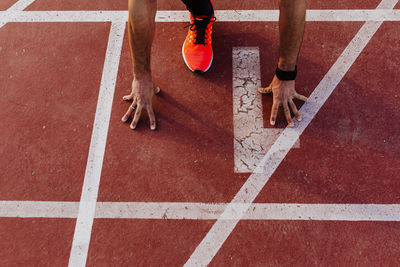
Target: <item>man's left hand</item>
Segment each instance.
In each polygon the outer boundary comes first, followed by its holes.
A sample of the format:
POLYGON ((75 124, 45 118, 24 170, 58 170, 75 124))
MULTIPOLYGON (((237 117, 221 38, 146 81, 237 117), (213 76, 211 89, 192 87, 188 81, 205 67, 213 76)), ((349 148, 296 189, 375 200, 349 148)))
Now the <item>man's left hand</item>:
POLYGON ((295 80, 286 81, 282 81, 278 79, 275 75, 271 83, 268 87, 264 88, 259 88, 258 91, 263 94, 273 93, 273 103, 270 120, 270 125, 275 125, 277 114, 280 106, 283 106, 285 116, 289 127, 295 127, 291 115, 290 108, 298 121, 302 121, 302 117, 293 101, 294 98, 299 99, 303 101, 307 101, 307 97, 299 94, 295 91, 295 80))

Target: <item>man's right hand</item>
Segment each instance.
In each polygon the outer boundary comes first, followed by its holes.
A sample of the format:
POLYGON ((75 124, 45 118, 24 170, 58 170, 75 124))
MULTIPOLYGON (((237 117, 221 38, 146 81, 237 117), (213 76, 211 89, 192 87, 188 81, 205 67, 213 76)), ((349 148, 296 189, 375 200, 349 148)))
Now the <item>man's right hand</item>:
POLYGON ((158 94, 160 92, 160 88, 154 86, 151 77, 145 77, 147 78, 137 79, 135 78, 132 83, 132 90, 131 94, 123 97, 123 100, 128 101, 133 101, 125 114, 122 118, 122 122, 127 122, 134 112, 134 114, 132 122, 130 126, 131 129, 135 129, 137 125, 144 107, 146 109, 150 120, 150 130, 156 130, 156 121, 154 113, 152 106, 152 98, 154 94, 158 94))

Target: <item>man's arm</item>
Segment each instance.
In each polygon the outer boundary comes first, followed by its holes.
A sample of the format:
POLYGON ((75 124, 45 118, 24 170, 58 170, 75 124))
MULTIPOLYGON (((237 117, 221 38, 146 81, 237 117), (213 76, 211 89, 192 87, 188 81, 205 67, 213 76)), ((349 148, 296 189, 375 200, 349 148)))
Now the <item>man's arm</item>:
POLYGON ((278 66, 281 69, 285 71, 293 71, 295 68, 303 38, 305 25, 305 19, 307 0, 279 0, 280 14, 279 21, 280 43, 280 48, 279 52, 280 54, 278 66))
POLYGON ((150 128, 155 131, 156 125, 155 116, 152 107, 152 97, 154 93, 158 93, 159 89, 155 87, 152 81, 150 63, 151 46, 152 44, 155 28, 155 17, 157 6, 157 0, 129 0, 128 7, 129 11, 128 30, 129 43, 133 70, 133 74, 132 91, 130 95, 124 96, 123 99, 127 101, 132 100, 133 102, 124 116, 121 121, 125 122, 130 118, 136 109, 133 120, 130 126, 133 129, 135 129, 139 120, 143 108, 147 109, 150 120, 150 128))
MULTIPOLYGON (((306 8, 307 4, 307 0, 279 0, 280 15, 279 20, 280 44, 278 68, 284 71, 294 71, 295 69, 304 34, 306 8)), ((284 111, 289 127, 293 127, 294 124, 290 114, 289 105, 295 115, 296 119, 300 121, 301 117, 293 101, 293 98, 297 98, 306 102, 306 97, 296 93, 294 80, 288 81, 280 81, 275 74, 275 76, 270 85, 266 88, 261 88, 258 90, 262 93, 273 93, 273 105, 271 113, 270 124, 275 125, 277 113, 280 105, 283 105, 284 111)))

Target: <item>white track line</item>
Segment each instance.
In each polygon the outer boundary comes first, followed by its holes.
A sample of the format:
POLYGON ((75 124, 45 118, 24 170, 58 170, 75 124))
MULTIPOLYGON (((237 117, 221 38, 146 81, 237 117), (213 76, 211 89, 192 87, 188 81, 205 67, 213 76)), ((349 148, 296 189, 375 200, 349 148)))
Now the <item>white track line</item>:
MULTIPOLYGON (((400 205, 377 205, 371 204, 367 205, 349 204, 270 204, 261 203, 259 204, 251 204, 247 212, 243 215, 243 219, 248 220, 318 220, 351 221, 400 221, 400 205)), ((96 212, 96 218, 124 218, 147 219, 174 219, 179 220, 183 219, 198 220, 213 220, 218 219, 228 205, 226 204, 184 203, 112 203, 99 203, 96 212)), ((241 218, 241 214, 231 214, 230 218, 225 216, 224 220, 237 220, 241 218)), ((235 209, 240 211, 243 205, 248 206, 247 204, 237 203, 235 209)))
POLYGON ((13 5, 5 11, 0 12, 0 28, 1 28, 7 23, 15 18, 16 14, 14 14, 15 12, 24 10, 26 8, 34 2, 36 0, 19 0, 13 5))
POLYGON ((14 217, 27 218, 76 218, 78 214, 79 206, 79 202, 62 202, 40 201, 0 201, 0 217, 6 217, 10 218, 14 217))
MULTIPOLYGON (((120 21, 121 19, 127 21, 128 15, 128 11, 11 11, 0 12, 0 23, 15 22, 97 22, 120 21)), ((393 10, 378 9, 374 10, 307 10, 306 21, 327 21, 334 22, 347 21, 351 22, 360 21, 400 21, 400 10, 393 10)), ((219 22, 276 22, 279 18, 279 10, 217 10, 215 14, 219 22)), ((188 11, 158 11, 156 17, 156 22, 188 22, 188 11)))
POLYGON ((113 22, 111 26, 106 55, 104 65, 93 129, 90 146, 80 203, 79 210, 69 262, 69 267, 85 266, 91 235, 93 221, 97 199, 103 161, 113 99, 116 82, 126 22, 113 22))
MULTIPOLYGON (((253 203, 241 219, 244 220, 300 220, 323 221, 400 221, 400 204, 307 204, 285 203, 253 203)), ((186 220, 214 220, 218 219, 228 205, 227 203, 197 203, 175 202, 98 202, 96 208, 95 218, 122 219, 186 220)), ((77 218, 79 209, 79 202, 51 202, 29 201, 0 201, 0 217, 13 218, 77 218)), ((224 220, 235 220, 240 219, 240 214, 231 214, 231 217, 225 217, 224 220)), ((236 209, 240 210, 242 206, 248 204, 235 203, 236 209)))
MULTIPOLYGON (((238 223, 240 219, 229 221, 225 220, 234 214, 239 218, 244 215, 254 200, 295 143, 339 83, 360 54, 382 24, 382 22, 366 22, 359 31, 311 95, 308 100, 303 106, 301 110, 304 118, 302 122, 296 124, 295 128, 286 128, 275 143, 268 152, 258 166, 255 171, 248 179, 236 195, 232 201, 195 250, 184 266, 205 266, 209 264, 238 223), (232 203, 245 203, 239 208, 232 203)), ((399 0, 383 0, 378 7, 378 9, 392 9, 399 0)))

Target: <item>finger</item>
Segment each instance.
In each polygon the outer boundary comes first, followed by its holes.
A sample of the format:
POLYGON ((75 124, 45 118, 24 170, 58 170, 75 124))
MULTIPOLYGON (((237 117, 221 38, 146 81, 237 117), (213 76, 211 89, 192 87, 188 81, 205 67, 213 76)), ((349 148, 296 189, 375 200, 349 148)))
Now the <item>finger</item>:
POLYGON ((288 104, 285 100, 285 102, 283 102, 284 113, 287 121, 288 122, 288 126, 292 128, 293 126, 294 128, 294 124, 292 119, 291 116, 288 104))
POLYGON ((277 115, 280 104, 281 103, 277 100, 274 100, 271 112, 270 123, 271 125, 275 125, 277 115))
POLYGON ((147 110, 150 121, 150 128, 151 130, 155 130, 156 128, 156 122, 154 113, 153 109, 151 105, 149 105, 148 107, 147 105, 147 110))
POLYGON ((155 87, 154 90, 154 94, 159 94, 161 91, 162 90, 158 87, 155 87))
POLYGON ((258 88, 258 92, 262 94, 267 94, 272 92, 272 87, 270 84, 270 86, 263 88, 262 87, 258 88))
POLYGON ((305 102, 309 99, 306 97, 306 96, 298 94, 299 93, 295 93, 294 97, 305 102))
POLYGON ((130 117, 132 114, 134 110, 131 106, 130 106, 125 114, 122 118, 122 120, 121 118, 122 122, 126 122, 130 117))
POLYGON ((135 129, 137 125, 141 115, 142 109, 142 105, 138 104, 140 105, 137 105, 137 108, 132 122, 130 126, 131 129, 135 129))
POLYGON ((129 101, 133 99, 133 94, 131 94, 129 95, 123 96, 123 100, 125 101, 129 101))
POLYGON ((133 102, 129 107, 127 111, 124 116, 123 116, 121 120, 124 122, 126 122, 131 116, 134 111, 136 105, 136 101, 133 101, 133 102))
POLYGON ((298 122, 299 120, 299 123, 302 119, 300 114, 297 108, 292 99, 289 99, 289 103, 290 107, 294 114, 298 122))
POLYGON ((133 109, 135 109, 137 105, 137 99, 134 99, 130 107, 133 109))

